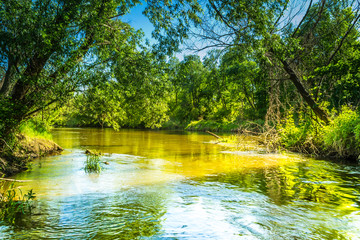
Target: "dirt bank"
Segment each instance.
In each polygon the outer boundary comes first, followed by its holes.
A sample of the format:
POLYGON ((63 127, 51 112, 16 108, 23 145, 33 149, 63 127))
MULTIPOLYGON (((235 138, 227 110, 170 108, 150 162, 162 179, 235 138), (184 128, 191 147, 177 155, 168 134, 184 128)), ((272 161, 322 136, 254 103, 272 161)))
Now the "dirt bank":
POLYGON ((63 148, 51 140, 47 139, 39 138, 31 138, 24 135, 16 135, 17 143, 15 149, 10 149, 0 156, 0 174, 8 176, 26 170, 29 162, 30 161, 35 158, 51 154, 58 154, 62 152, 63 148))

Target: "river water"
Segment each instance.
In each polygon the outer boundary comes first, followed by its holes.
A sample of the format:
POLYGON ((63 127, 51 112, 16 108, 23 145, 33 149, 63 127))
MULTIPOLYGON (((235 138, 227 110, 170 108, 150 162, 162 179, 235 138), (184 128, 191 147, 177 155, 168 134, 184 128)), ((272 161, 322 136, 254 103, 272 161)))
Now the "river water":
POLYGON ((15 179, 32 181, 21 183, 21 190, 33 189, 37 197, 33 214, 13 226, 0 223, 0 239, 360 239, 360 166, 339 164, 326 161, 307 158, 298 155, 264 154, 253 151, 234 151, 218 144, 209 143, 215 138, 209 135, 198 133, 159 131, 123 130, 116 132, 110 129, 55 129, 53 133, 55 141, 65 148, 63 155, 44 157, 34 161, 30 170, 17 175, 15 179), (102 161, 107 161, 109 165, 102 164, 103 170, 99 173, 88 173, 84 172, 85 148, 103 152, 102 161))

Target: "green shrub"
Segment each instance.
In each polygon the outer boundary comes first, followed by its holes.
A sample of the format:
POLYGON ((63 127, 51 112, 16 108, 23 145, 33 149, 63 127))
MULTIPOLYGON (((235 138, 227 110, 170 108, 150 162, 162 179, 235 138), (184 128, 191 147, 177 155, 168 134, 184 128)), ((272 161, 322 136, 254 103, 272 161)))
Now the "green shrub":
POLYGON ((306 116, 295 118, 293 114, 289 114, 284 122, 278 130, 280 138, 280 145, 285 148, 294 151, 306 153, 311 154, 318 154, 322 151, 322 147, 321 132, 322 126, 316 121, 309 116, 306 116))
POLYGON ((330 151, 336 152, 339 156, 344 157, 358 156, 360 153, 360 118, 359 114, 352 110, 347 107, 343 107, 341 113, 336 117, 331 122, 324 130, 323 138, 325 147, 330 151))

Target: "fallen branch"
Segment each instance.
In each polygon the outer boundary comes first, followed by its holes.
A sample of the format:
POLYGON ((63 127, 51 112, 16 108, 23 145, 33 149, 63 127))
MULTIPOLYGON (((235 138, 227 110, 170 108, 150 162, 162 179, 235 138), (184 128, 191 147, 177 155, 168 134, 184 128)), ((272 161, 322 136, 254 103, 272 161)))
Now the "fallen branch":
POLYGON ((213 136, 218 139, 222 138, 221 137, 209 131, 207 131, 205 132, 213 136))
POLYGON ((4 178, 0 178, 0 180, 8 181, 15 182, 29 182, 33 180, 19 180, 4 178))

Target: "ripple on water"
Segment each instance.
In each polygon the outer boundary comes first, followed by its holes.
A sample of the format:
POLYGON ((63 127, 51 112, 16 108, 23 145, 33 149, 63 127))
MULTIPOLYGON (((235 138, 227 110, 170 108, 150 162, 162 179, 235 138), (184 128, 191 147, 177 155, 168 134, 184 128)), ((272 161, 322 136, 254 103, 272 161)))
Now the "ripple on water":
POLYGON ((356 239, 360 234, 360 205, 360 167, 337 164, 325 161, 302 158, 298 155, 291 156, 258 154, 253 152, 241 153, 219 153, 225 148, 216 144, 203 143, 211 141, 211 136, 190 133, 178 135, 159 131, 135 131, 127 130, 116 132, 110 130, 86 129, 56 130, 56 137, 70 150, 63 155, 44 158, 34 161, 32 170, 18 175, 17 179, 28 179, 34 181, 23 183, 22 189, 33 188, 38 196, 37 206, 32 215, 13 227, 0 224, 0 239, 153 239, 299 239, 356 239), (86 157, 83 153, 86 145, 106 153, 102 160, 109 162, 100 174, 85 174, 83 167, 86 157))

